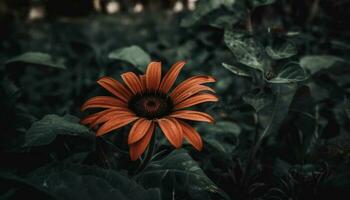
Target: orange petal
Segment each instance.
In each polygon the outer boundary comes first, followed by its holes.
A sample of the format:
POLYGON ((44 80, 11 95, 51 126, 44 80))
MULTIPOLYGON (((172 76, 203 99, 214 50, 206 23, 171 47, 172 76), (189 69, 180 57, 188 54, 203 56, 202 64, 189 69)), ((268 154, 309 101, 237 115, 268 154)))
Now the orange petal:
POLYGON ((163 92, 164 93, 168 93, 171 88, 172 87, 180 72, 183 67, 184 67, 185 63, 184 61, 179 61, 175 63, 166 74, 163 79, 160 85, 159 90, 163 92))
POLYGON ((160 118, 162 119, 158 119, 157 121, 161 129, 166 137, 172 145, 176 148, 180 148, 182 144, 183 139, 183 135, 182 131, 181 126, 177 120, 173 118, 160 118))
POLYGON ((102 113, 107 111, 109 110, 105 110, 100 112, 99 112, 89 115, 80 121, 81 124, 86 125, 90 124, 94 121, 99 117, 103 114, 102 113))
POLYGON ((151 62, 148 66, 146 72, 146 83, 147 89, 155 91, 156 90, 158 90, 161 79, 161 63, 159 62, 151 62))
POLYGON ((115 108, 110 108, 105 110, 89 115, 79 122, 82 124, 87 125, 92 123, 98 119, 100 117, 106 114, 115 110, 115 108))
POLYGON ((136 94, 142 91, 142 85, 140 80, 136 74, 132 72, 128 72, 121 75, 121 76, 124 81, 129 88, 131 90, 133 94, 136 94))
POLYGON ((150 127, 151 123, 152 123, 151 121, 144 118, 141 118, 135 122, 130 131, 128 138, 128 144, 132 144, 135 143, 145 136, 146 133, 150 127))
POLYGON ((126 102, 130 99, 132 94, 131 93, 123 84, 116 80, 110 77, 101 77, 97 82, 97 83, 110 92, 125 102, 126 102))
POLYGON ((212 94, 207 94, 207 93, 205 94, 198 94, 191 97, 181 102, 176 105, 175 105, 174 109, 176 110, 188 107, 202 103, 207 102, 217 102, 219 98, 212 94))
POLYGON ((188 110, 179 110, 181 111, 176 111, 170 114, 171 117, 173 117, 181 119, 191 120, 196 121, 200 121, 212 123, 214 122, 214 118, 212 117, 208 114, 203 112, 188 110))
POLYGON ((119 115, 112 118, 111 118, 99 128, 96 134, 96 136, 101 136, 113 130, 117 129, 130 123, 138 119, 138 117, 134 115, 126 114, 125 112, 125 115, 119 115))
POLYGON ((109 112, 102 115, 98 118, 89 126, 94 127, 97 125, 105 122, 110 120, 110 119, 114 118, 118 116, 122 117, 131 116, 135 116, 135 114, 128 109, 126 108, 116 108, 118 109, 114 109, 109 112))
POLYGON ((143 90, 146 90, 146 75, 141 75, 139 76, 142 87, 143 90))
POLYGON ((198 133, 195 129, 186 123, 180 120, 179 121, 180 125, 181 124, 184 135, 184 136, 188 142, 194 146, 198 151, 201 151, 203 146, 203 142, 200 135, 198 133))
POLYGON ((142 139, 135 143, 131 145, 130 146, 130 156, 133 161, 139 158, 144 152, 147 147, 148 146, 153 134, 155 126, 153 122, 151 122, 151 124, 148 130, 142 139))
POLYGON ((127 107, 127 103, 124 102, 119 99, 113 97, 105 96, 96 96, 98 97, 94 97, 88 100, 82 105, 81 110, 83 111, 89 108, 105 108, 122 107, 127 107))
POLYGON ((209 91, 215 93, 215 91, 211 88, 207 86, 201 85, 195 85, 187 89, 181 93, 178 96, 174 96, 172 99, 174 104, 177 104, 191 96, 200 92, 207 91, 209 91))
POLYGON ((215 80, 214 78, 210 76, 198 75, 199 76, 194 76, 184 81, 180 84, 171 92, 170 96, 173 98, 180 95, 183 91, 185 91, 190 88, 196 85, 207 83, 215 82, 215 80))

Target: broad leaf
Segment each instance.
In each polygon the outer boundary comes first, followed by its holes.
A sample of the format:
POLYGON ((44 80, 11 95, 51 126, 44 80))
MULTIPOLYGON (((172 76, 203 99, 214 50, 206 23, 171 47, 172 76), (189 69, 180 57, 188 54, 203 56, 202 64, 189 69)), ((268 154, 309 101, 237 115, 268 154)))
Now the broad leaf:
MULTIPOLYGON (((41 188, 41 187, 26 180, 14 174, 5 171, 1 171, 0 174, 0 182, 3 186, 1 192, 8 191, 10 191, 5 195, 8 197, 3 199, 14 199, 17 195, 17 199, 19 196, 22 197, 25 195, 29 195, 32 197, 30 198, 39 199, 58 199, 53 195, 45 189, 41 188), (9 190, 12 188, 13 191, 9 190), (21 194, 16 194, 16 193, 20 193, 21 194)), ((2 196, 3 197, 4 194, 0 194, 0 200, 2 196)))
POLYGON ((66 69, 66 67, 64 65, 64 60, 60 58, 55 58, 48 54, 39 52, 29 52, 22 54, 13 58, 6 62, 6 65, 11 65, 17 63, 27 65, 33 65, 46 66, 54 68, 62 69, 66 69))
POLYGON ((274 163, 274 168, 273 166, 274 171, 273 174, 278 177, 284 177, 288 175, 289 171, 292 167, 289 163, 285 161, 278 158, 277 158, 274 163))
POLYGON ((251 94, 247 95, 243 98, 245 102, 249 104, 254 107, 257 113, 258 113, 259 121, 263 129, 260 135, 261 139, 273 133, 277 132, 282 122, 288 114, 289 107, 293 99, 295 93, 297 89, 297 84, 271 84, 271 93, 265 93, 251 94))
POLYGON ((350 119, 350 101, 347 97, 345 100, 344 107, 345 105, 345 110, 348 118, 350 119))
POLYGON ((226 196, 204 173, 198 165, 189 155, 185 150, 174 150, 173 152, 163 159, 158 161, 153 162, 143 171, 134 177, 143 185, 147 188, 161 187, 161 190, 163 199, 170 199, 179 197, 183 197, 189 195, 188 199, 192 199, 194 200, 199 199, 203 200, 207 199, 211 199, 211 195, 217 195, 226 196))
POLYGON ((286 42, 279 46, 267 46, 265 49, 268 55, 273 59, 277 60, 281 59, 288 58, 297 54, 297 50, 295 45, 294 44, 290 42, 286 42))
POLYGON ((254 39, 254 38, 246 33, 242 32, 234 32, 229 30, 225 30, 224 39, 225 43, 235 56, 237 61, 249 67, 263 71, 264 60, 263 56, 263 52, 261 47, 254 39))
MULTIPOLYGON (((219 121, 212 125, 206 124, 202 124, 198 127, 198 131, 202 136, 203 140, 205 141, 205 145, 207 144, 216 151, 220 153, 222 157, 223 156, 231 157, 231 155, 233 151, 236 147, 237 139, 240 134, 242 130, 240 126, 236 123, 231 121, 219 121)), ((208 147, 203 147, 206 148, 208 147)))
POLYGON ((297 89, 297 84, 290 83, 292 84, 274 84, 271 86, 273 94, 272 103, 259 113, 259 117, 262 124, 264 128, 263 137, 278 131, 279 128, 281 124, 287 115, 289 110, 289 107, 292 101, 294 96, 297 89))
POLYGON ((67 200, 84 199, 88 200, 99 199, 107 200, 111 199, 132 200, 146 199, 144 200, 160 200, 160 195, 158 189, 152 189, 146 190, 131 179, 115 171, 102 169, 95 167, 73 164, 57 165, 55 164, 50 166, 44 167, 35 171, 27 178, 28 182, 41 188, 59 199, 69 199, 67 200))
POLYGON ((138 46, 133 45, 133 46, 121 48, 113 51, 109 53, 108 57, 111 59, 115 59, 125 61, 131 64, 138 69, 143 72, 145 71, 147 66, 151 61, 151 59, 148 53, 146 53, 143 49, 138 46))
POLYGON ((196 8, 193 13, 189 16, 185 18, 181 21, 181 26, 186 27, 192 26, 199 22, 201 19, 210 13, 219 8, 223 6, 231 6, 237 1, 233 0, 200 0, 198 3, 196 8))
POLYGON ((241 127, 237 124, 235 122, 227 121, 217 121, 214 125, 210 124, 202 124, 202 126, 200 126, 200 128, 199 132, 207 132, 211 134, 218 134, 223 135, 228 134, 237 137, 241 132, 241 127))
POLYGON ((28 147, 31 146, 37 146, 46 145, 52 142, 56 137, 56 136, 60 134, 65 135, 70 135, 87 137, 91 136, 88 128, 78 123, 78 119, 76 117, 67 115, 63 117, 58 116, 53 114, 50 114, 45 116, 39 121, 33 123, 32 125, 26 133, 25 138, 25 142, 24 146, 28 147))
POLYGON ((266 5, 272 4, 276 2, 276 0, 252 0, 252 3, 254 7, 256 7, 266 5))
POLYGON ((226 28, 231 27, 235 24, 239 22, 242 17, 242 13, 240 12, 231 12, 225 13, 221 11, 220 13, 219 11, 217 12, 221 14, 217 14, 216 12, 208 16, 208 20, 204 19, 203 21, 205 21, 211 26, 219 28, 226 28), (218 15, 220 16, 215 16, 218 15))
POLYGON ((230 71, 231 72, 239 76, 250 77, 250 74, 248 70, 242 68, 237 66, 231 65, 224 63, 222 63, 223 67, 224 67, 230 71))
POLYGON ((271 94, 260 92, 256 94, 252 93, 249 93, 243 96, 243 100, 248 104, 252 106, 255 110, 256 112, 260 112, 263 109, 272 104, 273 99, 272 98, 271 94))
POLYGON ((341 58, 336 56, 324 55, 315 55, 311 56, 305 56, 300 59, 300 64, 303 68, 308 70, 310 73, 312 75, 323 69, 328 69, 333 66, 339 63, 344 62, 345 62, 345 60, 341 58))
POLYGON ((268 82, 273 83, 294 83, 306 80, 307 78, 307 76, 303 68, 299 66, 299 64, 291 62, 292 63, 287 63, 279 72, 276 76, 270 80, 268 80, 268 82))

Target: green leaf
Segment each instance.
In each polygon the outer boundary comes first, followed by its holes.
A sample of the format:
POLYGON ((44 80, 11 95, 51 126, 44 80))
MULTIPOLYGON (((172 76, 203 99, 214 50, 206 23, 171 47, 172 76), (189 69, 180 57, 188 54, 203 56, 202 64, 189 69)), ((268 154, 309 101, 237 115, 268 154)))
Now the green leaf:
POLYGON ((243 101, 250 105, 254 108, 256 112, 260 112, 263 109, 272 104, 272 98, 271 94, 261 92, 257 94, 249 93, 243 96, 243 101))
POLYGON ((185 199, 194 199, 195 200, 199 199, 203 200, 210 199, 210 195, 217 195, 226 196, 204 173, 198 165, 190 156, 186 151, 182 149, 183 150, 175 150, 165 158, 161 160, 152 162, 139 174, 135 176, 136 180, 140 183, 147 188, 160 187, 163 199, 172 199, 174 194, 176 198, 177 197, 184 197, 185 194, 191 196, 185 199))
POLYGON ((224 67, 230 71, 231 72, 239 76, 250 77, 250 72, 249 74, 248 70, 240 68, 241 67, 231 65, 224 63, 222 63, 223 67, 224 67))
POLYGON ((276 0, 252 0, 252 3, 254 7, 256 7, 266 5, 272 4, 276 2, 276 0))
POLYGON ((160 194, 158 189, 150 189, 146 190, 131 179, 124 175, 112 170, 107 170, 96 167, 73 164, 56 164, 41 168, 35 171, 28 176, 28 182, 41 188, 47 191, 51 194, 59 199, 65 199, 69 200, 82 199, 90 200, 97 199, 107 200, 111 199, 130 200, 137 200, 141 199, 150 200, 160 200, 160 194))
POLYGON ((297 89, 297 84, 289 83, 291 84, 271 84, 271 92, 266 93, 251 94, 244 96, 243 100, 254 108, 258 114, 259 122, 263 128, 263 130, 260 136, 261 140, 265 137, 278 131, 280 125, 287 115, 289 110, 289 107, 292 101, 297 89))
POLYGON ((267 80, 268 82, 273 83, 294 83, 306 80, 308 77, 305 72, 303 68, 299 66, 299 64, 293 62, 289 62, 291 63, 288 63, 281 69, 277 75, 277 76, 270 80, 267 80))
POLYGON ((108 57, 111 59, 115 59, 125 61, 131 64, 138 69, 143 72, 145 71, 147 66, 151 61, 151 59, 148 53, 146 53, 143 49, 138 46, 133 45, 133 46, 121 48, 113 51, 109 53, 108 57))
POLYGON ((62 135, 70 135, 77 136, 90 137, 91 135, 88 128, 82 125, 78 124, 78 118, 68 115, 62 117, 52 114, 50 114, 45 116, 40 120, 32 124, 32 125, 26 133, 25 138, 25 147, 36 146, 46 145, 50 143, 55 139, 57 135, 61 134, 62 135))
POLYGON ((237 23, 242 18, 240 14, 242 13, 238 12, 232 13, 234 12, 225 13, 219 12, 221 13, 213 13, 213 14, 208 16, 209 21, 206 20, 202 20, 205 21, 211 26, 219 28, 225 28, 230 27, 237 23), (215 14, 217 15, 219 16, 215 16, 215 14))
POLYGON ((194 10, 192 14, 183 19, 182 20, 180 25, 184 27, 187 27, 192 26, 199 22, 201 19, 217 9, 218 9, 223 6, 231 7, 236 1, 234 0, 210 0, 204 1, 206 0, 200 0, 197 4, 197 6, 195 10, 194 10))
POLYGON ((310 73, 312 75, 324 69, 328 69, 335 65, 339 63, 345 62, 345 60, 341 58, 336 56, 324 55, 314 55, 312 56, 305 56, 300 59, 300 64, 303 68, 308 70, 310 73))
POLYGON ((267 46, 265 49, 268 55, 273 59, 277 60, 281 59, 288 58, 297 54, 297 50, 295 45, 293 44, 295 43, 287 42, 279 46, 274 47, 270 46, 267 46))
POLYGON ((285 161, 278 158, 277 158, 274 163, 274 168, 273 166, 274 172, 272 173, 276 176, 280 178, 285 176, 289 174, 289 171, 292 167, 289 163, 285 161))
POLYGON ((199 126, 199 132, 205 132, 210 134, 211 135, 215 135, 215 134, 223 136, 226 135, 237 137, 240 135, 241 131, 242 131, 240 126, 236 123, 231 121, 218 121, 214 124, 201 124, 201 126, 199 126))
MULTIPOLYGON (((18 195, 15 194, 21 192, 20 196, 26 195, 30 195, 32 198, 37 199, 58 199, 47 191, 47 190, 40 187, 35 184, 33 184, 25 179, 22 178, 18 176, 5 171, 1 171, 0 174, 0 182, 6 186, 6 187, 2 187, 2 191, 6 190, 7 187, 13 189, 15 191, 9 192, 8 197, 17 196, 18 199, 18 195)), ((7 199, 15 199, 13 198, 4 198, 7 199)))
POLYGON ((346 96, 345 101, 345 103, 344 104, 346 113, 348 118, 350 119, 350 101, 346 96))
POLYGON ((264 131, 262 135, 263 137, 278 131, 279 128, 282 122, 288 114, 289 108, 297 89, 297 84, 273 84, 272 87, 271 85, 273 94, 272 103, 259 113, 259 118, 264 128, 264 131))
POLYGON ((1 106, 1 108, 12 108, 13 105, 17 102, 21 95, 21 91, 20 90, 10 79, 6 78, 2 79, 4 80, 0 80, 0 96, 3 98, 0 100, 1 106))
POLYGON ((235 56, 237 61, 249 67, 262 71, 264 71, 263 66, 264 62, 263 53, 261 46, 254 40, 254 38, 246 33, 242 32, 234 32, 229 30, 225 30, 224 39, 225 42, 227 46, 232 52, 235 56))
POLYGON ((237 138, 240 134, 242 132, 242 128, 236 123, 231 121, 218 121, 213 125, 205 124, 201 124, 198 128, 198 132, 202 134, 203 140, 209 145, 216 151, 220 153, 222 157, 226 156, 230 158, 233 151, 236 147, 237 138))
POLYGON ((64 60, 60 58, 55 58, 48 54, 39 52, 29 52, 22 54, 11 59, 4 64, 9 65, 11 65, 17 63, 28 65, 33 65, 46 66, 54 68, 62 69, 66 69, 66 67, 64 65, 64 60))

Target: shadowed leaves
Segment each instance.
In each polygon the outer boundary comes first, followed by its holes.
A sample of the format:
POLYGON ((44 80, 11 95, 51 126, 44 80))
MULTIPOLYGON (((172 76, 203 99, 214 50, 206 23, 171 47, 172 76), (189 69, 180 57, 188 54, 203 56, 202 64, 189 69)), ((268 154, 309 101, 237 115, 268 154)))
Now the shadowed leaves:
POLYGON ((44 66, 61 69, 66 69, 66 67, 64 65, 64 60, 60 58, 56 58, 46 53, 36 52, 28 52, 23 54, 22 54, 13 58, 6 62, 7 67, 8 66, 17 64, 24 65, 35 65, 44 66))
POLYGON ((67 115, 63 117, 58 116, 53 114, 50 114, 45 116, 40 120, 32 124, 32 125, 26 133, 25 138, 25 147, 36 146, 46 145, 52 142, 56 137, 56 136, 60 134, 65 135, 70 135, 77 136, 90 137, 89 129, 84 126, 79 124, 77 118, 73 116, 67 115))
POLYGON ((131 64, 142 72, 146 70, 147 65, 151 62, 151 59, 149 55, 143 49, 138 46, 133 45, 133 46, 126 47, 115 50, 109 53, 108 56, 110 59, 114 59, 121 60, 127 62, 131 64))
POLYGON ((160 187, 162 192, 163 199, 169 199, 173 198, 182 197, 185 195, 189 195, 189 198, 194 200, 199 199, 203 200, 210 199, 212 195, 218 195, 224 197, 226 196, 204 173, 198 165, 189 155, 185 150, 175 150, 162 160, 152 162, 146 169, 139 174, 135 176, 136 180, 140 182, 144 186, 147 188, 160 187))

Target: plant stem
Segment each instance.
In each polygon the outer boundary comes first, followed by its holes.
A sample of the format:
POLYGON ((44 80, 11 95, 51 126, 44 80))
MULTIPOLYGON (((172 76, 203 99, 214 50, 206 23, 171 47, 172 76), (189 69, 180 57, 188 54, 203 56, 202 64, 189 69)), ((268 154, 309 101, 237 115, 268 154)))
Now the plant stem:
POLYGON ((307 19, 307 23, 312 23, 313 20, 317 15, 319 11, 319 0, 314 0, 312 4, 311 8, 309 12, 309 15, 307 19))
POLYGON ((251 16, 251 10, 249 9, 247 9, 246 15, 247 13, 246 24, 246 30, 250 33, 254 32, 253 31, 251 16))

